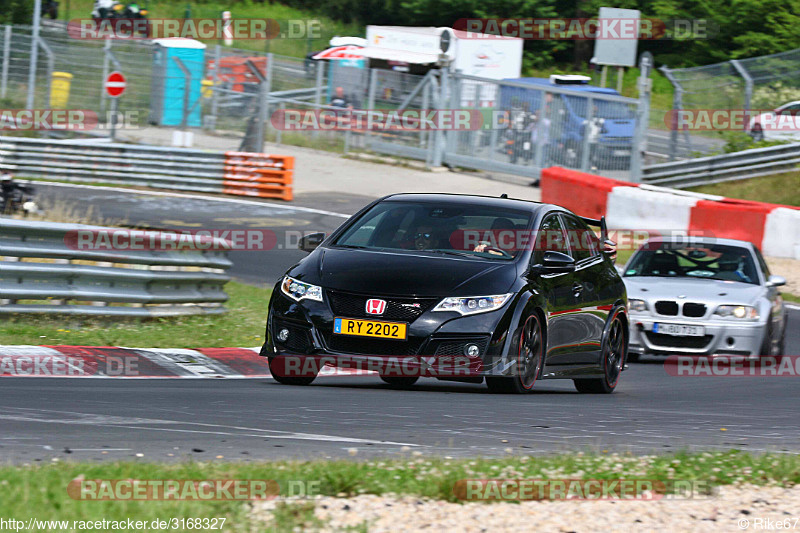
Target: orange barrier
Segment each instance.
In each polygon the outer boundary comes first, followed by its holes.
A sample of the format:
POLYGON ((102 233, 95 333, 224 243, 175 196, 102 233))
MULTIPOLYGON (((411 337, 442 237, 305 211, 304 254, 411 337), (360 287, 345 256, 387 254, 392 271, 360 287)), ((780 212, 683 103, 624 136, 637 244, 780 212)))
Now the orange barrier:
POLYGON ((250 196, 265 198, 274 198, 289 201, 293 200, 293 179, 294 157, 257 153, 229 151, 225 153, 226 158, 224 167, 223 184, 223 193, 228 194, 250 196))
POLYGON ((602 177, 578 171, 557 167, 542 169, 540 183, 543 203, 549 203, 565 207, 582 216, 597 219, 606 214, 607 198, 613 188, 619 186, 636 186, 636 184, 602 177))

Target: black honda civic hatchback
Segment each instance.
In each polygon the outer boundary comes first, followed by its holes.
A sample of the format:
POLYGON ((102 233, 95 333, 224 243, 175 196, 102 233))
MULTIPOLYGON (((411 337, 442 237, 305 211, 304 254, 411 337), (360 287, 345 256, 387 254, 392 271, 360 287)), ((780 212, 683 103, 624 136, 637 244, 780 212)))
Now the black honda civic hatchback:
POLYGON ((260 355, 267 357, 272 375, 280 384, 309 385, 320 372, 376 375, 393 386, 410 387, 421 377, 478 383, 485 380, 491 392, 522 393, 530 391, 538 379, 572 379, 578 391, 589 393, 613 393, 626 362, 628 343, 627 299, 624 285, 614 265, 615 244, 607 239, 604 221, 582 218, 559 206, 507 198, 444 194, 396 194, 379 199, 362 209, 330 235, 310 234, 300 240, 300 248, 311 253, 288 271, 275 287, 269 306, 265 342, 260 355), (589 225, 602 227, 599 239, 589 225))

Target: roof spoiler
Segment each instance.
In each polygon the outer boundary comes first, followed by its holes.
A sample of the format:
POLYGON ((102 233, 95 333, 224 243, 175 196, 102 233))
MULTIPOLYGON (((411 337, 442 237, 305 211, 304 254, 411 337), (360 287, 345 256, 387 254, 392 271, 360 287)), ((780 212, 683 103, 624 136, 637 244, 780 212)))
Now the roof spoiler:
POLYGON ((603 252, 611 257, 612 261, 616 260, 617 251, 616 246, 618 244, 609 238, 605 217, 603 216, 599 219, 594 219, 586 217, 579 217, 589 226, 599 227, 601 232, 601 239, 603 246, 603 252))

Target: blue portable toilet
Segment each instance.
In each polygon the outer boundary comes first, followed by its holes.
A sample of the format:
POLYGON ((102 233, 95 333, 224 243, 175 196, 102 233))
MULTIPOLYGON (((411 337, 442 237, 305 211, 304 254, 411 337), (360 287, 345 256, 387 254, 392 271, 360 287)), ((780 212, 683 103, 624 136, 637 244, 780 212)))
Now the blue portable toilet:
POLYGON ((186 76, 176 60, 181 61, 190 74, 187 127, 201 127, 201 94, 202 82, 205 71, 205 53, 206 45, 194 39, 180 38, 167 38, 153 40, 155 46, 151 92, 151 110, 150 123, 165 126, 180 126, 183 120, 186 76))

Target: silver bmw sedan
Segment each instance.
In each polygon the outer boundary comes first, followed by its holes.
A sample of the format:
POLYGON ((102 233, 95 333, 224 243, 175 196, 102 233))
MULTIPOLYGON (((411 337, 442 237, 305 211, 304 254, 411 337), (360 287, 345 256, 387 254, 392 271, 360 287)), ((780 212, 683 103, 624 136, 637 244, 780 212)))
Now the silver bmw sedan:
POLYGON ((786 283, 783 277, 771 274, 758 248, 749 242, 705 237, 664 237, 648 240, 634 254, 623 269, 623 277, 629 296, 630 336, 629 361, 636 361, 641 354, 665 355, 680 354, 707 355, 736 355, 752 357, 763 355, 779 355, 783 353, 786 322, 786 312, 778 288, 786 283))

